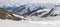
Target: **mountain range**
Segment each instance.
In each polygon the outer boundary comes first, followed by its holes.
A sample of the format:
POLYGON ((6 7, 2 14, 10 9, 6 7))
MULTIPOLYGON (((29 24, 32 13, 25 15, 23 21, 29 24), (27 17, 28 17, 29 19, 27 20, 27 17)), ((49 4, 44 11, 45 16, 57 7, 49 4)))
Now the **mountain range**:
MULTIPOLYGON (((60 16, 60 12, 59 14, 60 10, 59 12, 60 8, 58 5, 48 4, 50 5, 44 4, 46 5, 38 4, 25 4, 23 5, 22 5, 18 7, 3 7, 3 11, 4 9, 5 11, 3 12, 8 11, 7 13, 10 15, 8 12, 12 12, 12 14, 17 14, 15 15, 15 17, 12 18, 18 17, 16 16, 17 15, 19 15, 18 18, 19 21, 20 15, 23 17, 25 18, 23 19, 28 18, 34 16, 38 18, 39 17, 40 18, 53 17, 60 16), (7 10, 5 10, 5 9, 6 9, 7 10)), ((12 15, 11 14, 11 16, 12 16, 12 15)), ((5 15, 5 17, 6 17, 6 16, 5 15)), ((8 16, 8 18, 9 18, 9 17, 8 16)), ((32 19, 33 19, 33 18, 32 17, 32 19)), ((14 16, 14 15, 13 15, 13 16, 14 16)))

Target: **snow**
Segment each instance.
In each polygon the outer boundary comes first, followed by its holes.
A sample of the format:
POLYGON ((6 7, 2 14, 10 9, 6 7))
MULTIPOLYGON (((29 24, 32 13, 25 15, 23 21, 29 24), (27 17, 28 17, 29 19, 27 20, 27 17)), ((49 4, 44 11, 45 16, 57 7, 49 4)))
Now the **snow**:
POLYGON ((11 15, 7 14, 8 16, 13 17, 11 15))
MULTIPOLYGON (((60 21, 60 15, 56 16, 49 16, 45 18, 40 18, 41 16, 49 12, 51 9, 42 9, 44 10, 39 10, 38 9, 37 14, 38 12, 47 11, 41 15, 35 16, 29 16, 25 19, 28 19, 30 22, 30 20, 35 21, 60 21)), ((53 8, 56 10, 53 11, 55 15, 56 14, 60 14, 60 7, 58 8, 53 8)))
POLYGON ((6 20, 0 20, 0 27, 59 27, 60 25, 60 21, 38 21, 40 22, 36 21, 35 22, 33 21, 18 21, 6 20))
POLYGON ((54 13, 56 14, 60 14, 60 7, 55 7, 55 9, 54 13))
POLYGON ((37 12, 47 11, 47 12, 51 10, 52 9, 44 9, 42 10, 38 10, 37 12))
POLYGON ((13 14, 15 17, 24 18, 24 17, 19 15, 13 14))

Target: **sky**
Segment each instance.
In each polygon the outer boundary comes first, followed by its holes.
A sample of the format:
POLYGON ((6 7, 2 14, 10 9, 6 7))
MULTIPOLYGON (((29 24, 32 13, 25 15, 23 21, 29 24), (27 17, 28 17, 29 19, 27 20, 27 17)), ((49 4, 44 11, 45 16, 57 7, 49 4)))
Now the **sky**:
POLYGON ((14 5, 18 6, 23 4, 30 3, 60 3, 60 0, 0 0, 0 6, 5 5, 11 6, 14 5))
POLYGON ((7 3, 13 3, 11 2, 15 3, 19 3, 17 4, 24 3, 60 3, 60 0, 0 0, 0 2, 7 3))

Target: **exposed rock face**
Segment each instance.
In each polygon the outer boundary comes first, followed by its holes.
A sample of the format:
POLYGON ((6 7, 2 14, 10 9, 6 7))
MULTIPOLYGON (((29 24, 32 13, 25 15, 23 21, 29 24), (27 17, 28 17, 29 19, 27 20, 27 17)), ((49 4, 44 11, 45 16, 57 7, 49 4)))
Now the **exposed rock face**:
POLYGON ((22 20, 22 18, 16 17, 13 15, 15 13, 9 12, 2 10, 2 8, 0 8, 0 19, 5 19, 3 20, 7 19, 12 20, 16 20, 17 21, 22 20))

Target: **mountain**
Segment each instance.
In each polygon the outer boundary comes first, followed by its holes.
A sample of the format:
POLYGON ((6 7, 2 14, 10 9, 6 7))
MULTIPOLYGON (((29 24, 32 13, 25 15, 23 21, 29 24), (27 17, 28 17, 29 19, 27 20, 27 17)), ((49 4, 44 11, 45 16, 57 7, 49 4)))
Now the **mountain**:
POLYGON ((0 9, 0 19, 4 20, 9 19, 7 20, 12 20, 19 21, 23 19, 24 18, 20 17, 22 16, 15 13, 6 11, 1 8, 0 9), (19 17, 18 18, 18 16, 19 16, 19 17))
POLYGON ((34 12, 38 10, 43 10, 41 9, 46 8, 44 7, 39 4, 25 4, 27 5, 22 5, 12 10, 12 12, 16 13, 21 14, 24 16, 26 15, 27 16, 34 12))
MULTIPOLYGON (((18 6, 20 7, 8 8, 11 9, 6 11, 18 14, 19 19, 21 15, 23 18, 24 16, 24 19, 28 18, 26 19, 32 18, 30 19, 35 19, 34 17, 36 17, 36 19, 37 19, 42 18, 53 17, 60 16, 60 7, 55 7, 55 5, 49 5, 51 4, 48 5, 44 4, 46 5, 38 4, 26 4, 22 5, 18 6)), ((18 16, 14 14, 15 18, 16 17, 18 16)))
POLYGON ((2 6, 3 10, 11 12, 13 9, 16 9, 16 5, 9 6, 7 5, 8 6, 4 5, 2 6))

